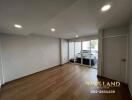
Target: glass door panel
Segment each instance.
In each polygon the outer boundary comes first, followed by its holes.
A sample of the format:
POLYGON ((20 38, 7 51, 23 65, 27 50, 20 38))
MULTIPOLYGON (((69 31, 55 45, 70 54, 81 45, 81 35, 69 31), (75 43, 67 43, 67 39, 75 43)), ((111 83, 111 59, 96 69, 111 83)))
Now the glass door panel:
POLYGON ((82 43, 82 64, 90 66, 91 64, 91 54, 90 41, 85 41, 83 42, 82 43))
POLYGON ((74 62, 74 42, 69 42, 69 62, 75 63, 74 62))
POLYGON ((75 62, 81 64, 81 42, 75 42, 75 62))
POLYGON ((98 41, 97 39, 95 40, 86 41, 80 42, 69 42, 69 62, 82 64, 85 65, 89 66, 93 68, 97 68, 98 60, 98 41))
POLYGON ((91 64, 92 66, 90 67, 97 68, 98 60, 98 40, 91 40, 91 57, 92 61, 91 64))

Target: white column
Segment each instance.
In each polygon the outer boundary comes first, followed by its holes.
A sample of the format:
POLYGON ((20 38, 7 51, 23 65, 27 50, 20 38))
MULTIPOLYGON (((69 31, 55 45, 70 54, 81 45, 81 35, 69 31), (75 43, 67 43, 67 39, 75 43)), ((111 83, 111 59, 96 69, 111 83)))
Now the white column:
POLYGON ((99 57, 98 62, 98 74, 99 76, 103 76, 103 68, 104 70, 103 61, 103 30, 99 30, 99 35, 98 48, 99 52, 98 50, 98 59, 99 57))

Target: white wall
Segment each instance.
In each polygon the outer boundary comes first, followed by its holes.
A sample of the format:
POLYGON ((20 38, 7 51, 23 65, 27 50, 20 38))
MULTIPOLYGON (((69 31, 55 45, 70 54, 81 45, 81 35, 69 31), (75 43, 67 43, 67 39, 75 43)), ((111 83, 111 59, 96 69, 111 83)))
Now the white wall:
POLYGON ((116 27, 105 29, 104 30, 104 37, 110 36, 114 36, 113 35, 115 36, 122 35, 124 34, 124 35, 128 34, 129 28, 128 26, 122 26, 120 27, 116 27))
POLYGON ((3 50, 2 54, 3 58, 2 57, 4 72, 4 81, 6 82, 22 77, 39 71, 55 66, 60 64, 60 43, 59 39, 46 37, 40 36, 27 36, 9 35, 1 35, 1 39, 2 49, 3 50))
POLYGON ((67 63, 68 61, 68 41, 64 39, 61 39, 61 64, 67 63))
POLYGON ((132 97, 132 20, 130 26, 129 39, 129 54, 128 52, 129 56, 129 61, 128 74, 128 83, 131 94, 132 97))
POLYGON ((1 60, 2 56, 2 52, 1 41, 0 42, 0 86, 1 88, 2 80, 2 58, 1 60))
POLYGON ((103 76, 103 71, 104 73, 103 69, 104 71, 103 60, 103 30, 99 30, 98 39, 98 68, 97 75, 99 76, 103 76))
POLYGON ((69 39, 70 42, 72 42, 75 41, 73 42, 78 41, 76 42, 86 41, 94 39, 98 39, 98 35, 91 35, 89 36, 81 37, 73 39, 69 39))

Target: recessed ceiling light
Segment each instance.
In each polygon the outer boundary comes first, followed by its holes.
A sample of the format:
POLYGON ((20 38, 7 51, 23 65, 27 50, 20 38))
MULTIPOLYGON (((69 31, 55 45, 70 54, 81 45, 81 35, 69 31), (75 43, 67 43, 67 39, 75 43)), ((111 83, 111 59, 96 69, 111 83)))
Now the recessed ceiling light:
POLYGON ((76 35, 74 36, 77 38, 80 36, 76 35))
POLYGON ((51 28, 51 31, 54 32, 55 32, 55 28, 51 28))
POLYGON ((107 4, 105 5, 101 8, 102 13, 103 12, 108 11, 111 7, 111 5, 109 4, 107 4))
POLYGON ((22 28, 22 26, 18 24, 15 24, 14 27, 17 28, 22 28))

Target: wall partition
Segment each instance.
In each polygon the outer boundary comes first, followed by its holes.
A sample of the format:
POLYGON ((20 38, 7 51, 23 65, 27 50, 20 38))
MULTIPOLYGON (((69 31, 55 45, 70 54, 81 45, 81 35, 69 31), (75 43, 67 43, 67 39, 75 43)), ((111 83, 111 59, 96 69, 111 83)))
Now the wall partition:
POLYGON ((75 63, 87 66, 94 68, 97 68, 98 58, 98 41, 97 39, 95 40, 84 41, 78 42, 69 42, 69 62, 74 63, 75 63))

